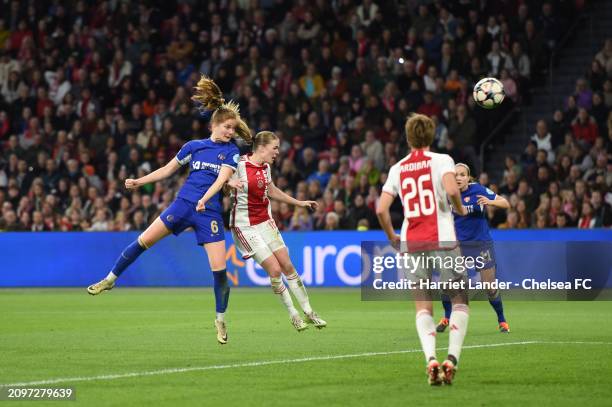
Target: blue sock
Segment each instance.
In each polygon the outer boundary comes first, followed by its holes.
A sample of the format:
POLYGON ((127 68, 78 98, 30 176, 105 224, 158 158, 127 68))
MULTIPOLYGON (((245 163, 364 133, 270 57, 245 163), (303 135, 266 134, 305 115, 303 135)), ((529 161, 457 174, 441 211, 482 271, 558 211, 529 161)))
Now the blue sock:
POLYGON ((497 315, 498 319, 498 323, 505 322, 506 322, 503 310, 503 306, 501 298, 501 297, 498 292, 493 298, 489 297, 489 302, 495 311, 497 315))
POLYGON ((214 284, 214 288, 216 308, 216 313, 224 313, 227 309, 230 291, 230 287, 228 281, 226 269, 221 270, 213 272, 214 284))
POLYGON ((139 255, 143 253, 146 249, 139 244, 138 239, 126 247, 116 261, 111 271, 116 277, 120 276, 125 269, 137 259, 139 255))
POLYGON ((444 308, 445 314, 445 318, 448 319, 450 318, 452 310, 452 304, 450 298, 446 295, 443 294, 441 297, 442 301, 442 304, 444 308))

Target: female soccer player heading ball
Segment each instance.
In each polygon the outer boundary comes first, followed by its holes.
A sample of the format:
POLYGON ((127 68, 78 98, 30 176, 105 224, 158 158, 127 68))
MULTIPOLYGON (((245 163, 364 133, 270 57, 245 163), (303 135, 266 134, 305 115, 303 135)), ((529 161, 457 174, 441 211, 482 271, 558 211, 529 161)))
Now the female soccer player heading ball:
MULTIPOLYGON (((229 185, 237 189, 233 192, 233 205, 230 216, 230 223, 233 239, 245 259, 252 257, 269 274, 273 292, 278 295, 289 313, 291 322, 296 330, 301 331, 307 328, 307 322, 318 328, 323 328, 328 324, 314 312, 309 302, 309 298, 305 288, 290 259, 287 248, 271 215, 271 198, 288 204, 316 210, 317 202, 296 200, 276 187, 271 178, 270 166, 279 154, 279 138, 271 131, 261 131, 253 138, 253 153, 243 156, 238 164, 236 173, 229 185), (298 301, 305 315, 306 323, 300 316, 282 279, 284 273, 290 289, 298 301)), ((199 203, 206 203, 206 195, 199 203)))
POLYGON ((176 236, 189 227, 194 229, 198 245, 204 245, 214 279, 214 289, 217 315, 215 321, 218 343, 227 344, 227 332, 224 315, 227 308, 230 290, 226 273, 226 253, 221 200, 219 191, 235 171, 239 160, 239 150, 232 140, 236 135, 247 142, 251 142, 251 132, 240 116, 238 106, 232 102, 226 103, 218 86, 209 78, 202 76, 195 88, 192 100, 200 104, 202 108, 213 111, 211 122, 212 133, 209 139, 188 141, 173 159, 163 167, 139 179, 126 179, 125 183, 126 189, 135 189, 143 185, 168 178, 184 165, 189 165, 190 172, 175 201, 133 242, 124 249, 106 278, 86 288, 89 294, 96 295, 113 288, 116 280, 127 267, 135 261, 137 257, 160 240, 172 233, 176 236), (206 213, 196 211, 197 202, 206 190, 211 197, 206 213))
MULTIPOLYGON (((480 271, 481 280, 488 283, 495 281, 496 269, 493 242, 489 229, 484 207, 488 205, 504 209, 509 209, 510 205, 506 199, 497 195, 489 189, 475 182, 471 182, 470 168, 462 162, 455 165, 457 185, 461 193, 462 202, 468 211, 468 216, 455 216, 454 221, 458 239, 462 244, 462 256, 475 258, 479 256, 484 257, 486 262, 480 271)), ((487 294, 491 305, 497 314, 499 331, 503 333, 509 333, 510 329, 504 315, 502 300, 498 290, 488 290, 487 294)), ((449 323, 452 309, 451 300, 444 295, 442 299, 445 315, 439 322, 436 328, 437 332, 444 332, 449 323)))
MULTIPOLYGON (((453 159, 445 154, 431 153, 429 149, 434 139, 435 125, 431 119, 421 114, 415 114, 408 119, 405 126, 407 141, 411 149, 410 153, 391 168, 381 196, 377 210, 379 221, 389 240, 393 243, 408 247, 408 253, 413 252, 415 246, 419 248, 427 247, 426 256, 451 256, 457 258, 460 254, 456 242, 455 232, 449 199, 455 211, 463 216, 468 213, 461 203, 460 195, 455 179, 455 169, 453 159), (395 234, 391 221, 389 210, 393 201, 399 193, 404 209, 404 221, 400 235, 395 234)), ((450 322, 451 326, 447 359, 441 365, 436 359, 436 327, 433 318, 433 307, 430 291, 424 290, 414 290, 416 310, 416 325, 419 338, 426 358, 428 381, 431 385, 452 384, 468 324, 468 301, 466 289, 448 290, 453 306, 450 322)), ((440 280, 452 282, 466 281, 466 273, 460 273, 451 268, 442 268, 440 280)), ((433 269, 425 266, 412 272, 420 281, 431 280, 433 269)), ((424 250, 418 250, 418 255, 423 254, 424 250)))

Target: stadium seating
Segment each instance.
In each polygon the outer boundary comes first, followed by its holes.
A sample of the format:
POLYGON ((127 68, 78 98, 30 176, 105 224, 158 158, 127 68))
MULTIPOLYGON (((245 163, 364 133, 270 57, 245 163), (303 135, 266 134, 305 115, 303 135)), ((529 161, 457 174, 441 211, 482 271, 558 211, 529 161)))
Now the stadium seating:
MULTIPOLYGON (((185 175, 128 194, 122 186, 125 178, 142 176, 170 161, 186 140, 208 136, 207 121, 189 101, 190 91, 201 72, 214 78, 226 95, 240 104, 241 112, 253 131, 273 129, 282 139, 282 157, 276 162, 275 183, 299 199, 319 199, 321 208, 312 214, 282 204, 273 206, 274 217, 281 230, 378 229, 374 209, 388 168, 407 153, 402 123, 413 110, 436 117, 437 126, 435 148, 471 165, 483 183, 508 197, 513 207, 509 212, 489 211, 491 224, 498 228, 595 227, 612 225, 610 156, 612 143, 612 43, 595 52, 585 80, 580 80, 565 109, 547 126, 521 156, 507 157, 503 179, 487 173, 477 153, 482 141, 515 106, 528 106, 532 98, 530 90, 546 78, 551 50, 580 11, 582 2, 488 2, 478 9, 442 2, 412 7, 390 1, 360 2, 296 2, 286 1, 259 1, 261 9, 241 8, 250 2, 139 2, 130 6, 124 2, 96 2, 95 8, 78 1, 72 10, 57 2, 3 2, 0 23, 0 231, 108 231, 142 230, 171 202, 185 175), (500 77, 507 91, 506 102, 498 109, 488 112, 475 106, 470 93, 473 84, 484 76, 500 77)), ((394 206, 394 222, 401 222, 401 204, 394 206)))

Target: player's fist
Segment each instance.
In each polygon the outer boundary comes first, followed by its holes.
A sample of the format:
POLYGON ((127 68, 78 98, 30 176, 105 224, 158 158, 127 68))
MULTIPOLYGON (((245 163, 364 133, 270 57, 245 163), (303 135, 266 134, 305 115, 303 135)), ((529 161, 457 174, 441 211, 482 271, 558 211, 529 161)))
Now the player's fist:
POLYGON ((232 188, 243 191, 243 186, 242 182, 238 179, 231 178, 226 184, 232 188))
POLYGON ((310 210, 314 210, 318 208, 318 202, 314 201, 300 201, 300 205, 298 206, 306 208, 310 210))
POLYGON ((480 205, 488 205, 492 203, 492 201, 486 197, 481 195, 477 195, 478 199, 477 203, 480 205))
POLYGON ((389 239, 391 246, 395 248, 396 250, 400 250, 401 239, 400 235, 394 234, 390 236, 389 239))
POLYGON ((204 203, 203 199, 200 199, 197 204, 196 209, 197 212, 201 212, 205 211, 205 201, 204 203))
POLYGON ((126 189, 130 190, 134 189, 138 187, 137 180, 133 179, 126 179, 125 181, 125 185, 126 189))

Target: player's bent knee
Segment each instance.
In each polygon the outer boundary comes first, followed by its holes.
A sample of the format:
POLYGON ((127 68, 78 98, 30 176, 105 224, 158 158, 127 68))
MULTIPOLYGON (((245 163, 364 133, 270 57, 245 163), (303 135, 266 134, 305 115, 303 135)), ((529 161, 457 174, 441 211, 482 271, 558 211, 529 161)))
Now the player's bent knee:
POLYGON ((287 264, 282 265, 282 272, 286 275, 290 275, 294 273, 295 272, 295 268, 293 264, 290 262, 287 264))
POLYGON ((467 305, 469 303, 467 293, 463 290, 452 290, 454 291, 448 293, 451 299, 451 301, 453 305, 458 304, 463 304, 467 305))
POLYGON ((281 277, 282 269, 280 265, 275 259, 273 256, 270 256, 264 260, 260 263, 262 267, 267 273, 271 278, 277 278, 281 277))
POLYGON ((281 271, 280 267, 273 267, 269 269, 268 273, 270 277, 275 278, 279 278, 281 275, 281 271))
POLYGON ((146 249, 149 249, 159 241, 171 233, 171 232, 162 221, 158 217, 146 230, 142 232, 138 238, 138 241, 141 246, 146 249))

